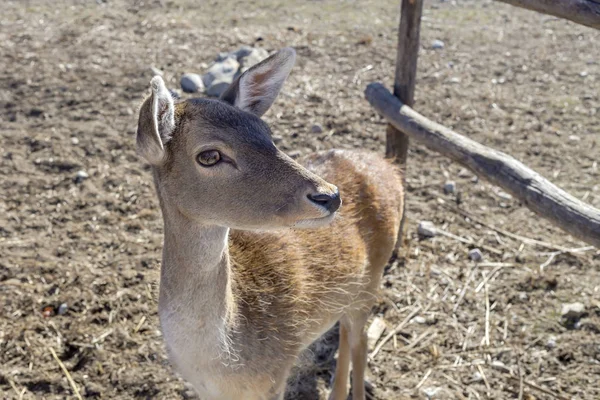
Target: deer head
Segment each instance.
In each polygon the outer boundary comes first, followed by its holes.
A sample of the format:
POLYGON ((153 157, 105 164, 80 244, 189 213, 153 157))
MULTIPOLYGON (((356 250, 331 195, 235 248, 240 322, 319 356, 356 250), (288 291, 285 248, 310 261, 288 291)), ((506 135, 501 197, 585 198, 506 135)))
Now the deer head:
POLYGON ((276 148, 272 140, 270 128, 260 117, 270 108, 294 65, 295 51, 287 47, 246 71, 227 89, 220 100, 194 99, 176 103, 160 77, 154 77, 151 82, 151 95, 145 100, 140 109, 137 136, 137 150, 150 164, 153 170, 158 194, 163 209, 176 210, 190 220, 198 223, 223 226, 239 229, 268 229, 288 227, 314 227, 324 225, 331 221, 341 202, 337 188, 307 170, 276 148))

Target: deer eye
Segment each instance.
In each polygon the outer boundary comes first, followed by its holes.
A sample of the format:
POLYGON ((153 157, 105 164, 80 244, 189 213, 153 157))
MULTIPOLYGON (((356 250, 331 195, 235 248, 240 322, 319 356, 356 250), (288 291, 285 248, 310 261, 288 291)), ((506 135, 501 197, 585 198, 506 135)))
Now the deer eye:
POLYGON ((204 151, 198 154, 197 158, 197 162, 201 165, 207 167, 213 166, 218 163, 221 159, 221 154, 216 150, 207 150, 209 151, 204 151))

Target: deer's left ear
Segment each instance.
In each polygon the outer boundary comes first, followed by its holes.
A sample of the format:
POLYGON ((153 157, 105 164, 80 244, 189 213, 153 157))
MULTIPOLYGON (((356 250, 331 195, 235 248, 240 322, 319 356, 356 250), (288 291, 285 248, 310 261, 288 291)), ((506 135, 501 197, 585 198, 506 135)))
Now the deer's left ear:
POLYGON ((231 84, 221 97, 221 100, 225 101, 245 111, 250 112, 258 116, 262 116, 271 106, 279 93, 295 62, 295 51, 291 48, 284 48, 273 55, 247 70, 235 81, 231 84))
POLYGON ((164 83, 163 79, 159 76, 155 76, 151 81, 151 95, 145 100, 140 109, 139 115, 137 137, 137 151, 151 164, 156 165, 161 163, 164 158, 164 146, 170 139, 175 127, 174 104, 173 98, 164 83))

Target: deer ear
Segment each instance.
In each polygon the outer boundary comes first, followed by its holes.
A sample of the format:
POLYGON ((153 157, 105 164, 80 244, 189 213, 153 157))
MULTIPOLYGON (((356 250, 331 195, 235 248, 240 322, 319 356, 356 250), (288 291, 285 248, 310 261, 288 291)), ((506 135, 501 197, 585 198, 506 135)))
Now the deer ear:
POLYGON ((151 95, 145 100, 140 109, 139 115, 137 137, 137 147, 138 153, 146 159, 151 164, 156 165, 162 163, 164 156, 164 146, 170 139, 175 127, 174 106, 174 101, 163 80, 160 76, 155 76, 151 81, 151 95))
POLYGON ((221 97, 222 100, 231 104, 245 111, 250 112, 258 116, 262 116, 271 106, 279 93, 295 62, 295 51, 291 48, 284 48, 273 55, 247 70, 235 81, 231 84, 221 97))

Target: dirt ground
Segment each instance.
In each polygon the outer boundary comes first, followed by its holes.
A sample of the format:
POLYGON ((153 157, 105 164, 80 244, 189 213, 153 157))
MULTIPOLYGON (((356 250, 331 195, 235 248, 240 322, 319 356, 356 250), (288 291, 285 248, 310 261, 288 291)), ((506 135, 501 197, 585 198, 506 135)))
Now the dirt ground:
MULTIPOLYGON (((202 72, 220 51, 231 51, 246 43, 272 50, 288 45, 297 48, 298 62, 278 101, 266 117, 281 148, 296 155, 334 147, 384 150, 385 122, 365 102, 362 91, 370 81, 392 84, 399 8, 397 0, 249 1, 136 0, 8 1, 3 2, 0 22, 0 399, 62 399, 75 397, 61 363, 85 398, 115 399, 152 398, 169 399, 194 398, 169 367, 158 328, 156 293, 163 226, 148 169, 134 151, 137 106, 147 92, 152 66, 163 69, 168 86, 176 88, 183 72, 202 72), (312 124, 322 124, 324 133, 311 133, 312 124), (83 170, 89 178, 76 177, 83 170)), ((445 158, 413 142, 407 172, 407 230, 403 251, 387 270, 380 301, 374 311, 391 329, 407 319, 397 334, 369 360, 368 377, 373 399, 599 399, 600 391, 600 252, 586 246, 525 209, 519 202, 445 158), (571 325, 560 317, 563 303, 584 303, 584 318, 571 325), (421 220, 431 220, 447 234, 420 240, 415 229, 421 220), (466 255, 477 246, 484 258, 477 264, 466 255), (446 180, 456 181, 456 193, 443 194, 446 180)), ((425 4, 415 108, 423 114, 474 139, 515 156, 574 195, 600 208, 600 31, 486 0, 432 1, 425 4), (444 49, 431 48, 435 39, 444 41, 444 49)), ((336 340, 333 332, 304 355, 289 389, 288 399, 326 398, 333 370, 336 340)))

